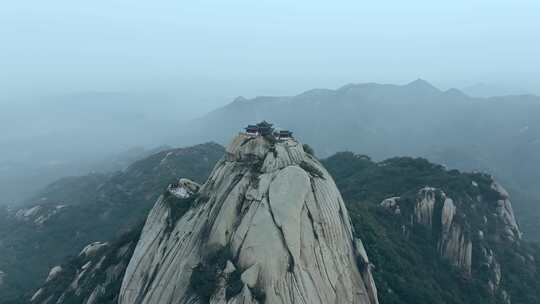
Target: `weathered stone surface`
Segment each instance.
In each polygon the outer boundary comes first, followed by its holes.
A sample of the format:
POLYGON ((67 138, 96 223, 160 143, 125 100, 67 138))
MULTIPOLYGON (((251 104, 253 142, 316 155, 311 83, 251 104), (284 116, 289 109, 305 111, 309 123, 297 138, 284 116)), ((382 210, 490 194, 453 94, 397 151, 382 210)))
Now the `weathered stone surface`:
POLYGON ((81 251, 79 255, 81 256, 90 257, 94 256, 99 250, 106 246, 108 246, 108 243, 100 242, 95 242, 88 245, 81 251))
POLYGON ((162 199, 158 201, 149 216, 123 281, 119 304, 144 303, 204 303, 190 287, 193 269, 214 253, 224 251, 233 258, 223 266, 224 271, 217 274, 219 283, 210 299, 210 303, 261 303, 258 294, 265 293, 265 303, 350 303, 371 304, 378 303, 376 290, 367 256, 360 242, 354 240, 348 213, 333 180, 319 162, 304 152, 301 144, 293 139, 274 143, 261 137, 252 138, 241 134, 232 141, 224 159, 218 163, 208 180, 197 193, 199 198, 194 206, 170 228, 168 218, 171 211, 162 199), (238 294, 226 296, 225 287, 228 275, 236 270, 241 273, 242 290, 238 294), (359 269, 356 258, 359 253, 367 263, 359 269))
POLYGON ((0 270, 0 287, 4 284, 4 280, 6 275, 5 272, 4 272, 0 270))
POLYGON ((456 266, 464 270, 469 275, 471 271, 472 257, 472 242, 470 238, 463 230, 462 226, 455 224, 450 227, 448 233, 443 234, 443 238, 440 240, 439 245, 440 252, 442 256, 448 259, 456 266))
POLYGON ((63 270, 61 266, 54 266, 50 271, 46 280, 46 282, 50 282, 50 281, 55 279, 62 271, 63 270))
MULTIPOLYGON (((480 195, 473 201, 472 205, 466 205, 459 201, 455 201, 439 189, 431 187, 425 187, 419 190, 411 214, 402 214, 402 210, 408 210, 399 197, 394 197, 383 200, 379 205, 393 215, 401 217, 403 221, 403 232, 407 236, 410 231, 411 225, 421 225, 429 229, 437 242, 436 245, 441 257, 446 259, 468 276, 472 275, 473 264, 485 266, 488 274, 484 279, 487 286, 493 295, 505 292, 501 284, 502 273, 500 264, 497 262, 494 251, 485 239, 506 242, 516 242, 520 240, 521 233, 515 219, 508 193, 502 186, 495 181, 491 181, 491 189, 499 193, 499 198, 494 201, 490 201, 480 195), (485 215, 479 214, 474 215, 481 220, 473 223, 470 218, 478 207, 485 215), (475 256, 477 260, 473 261, 473 249, 482 253, 475 256)), ((479 187, 478 183, 472 182, 473 187, 479 187)))
POLYGON ((379 205, 396 215, 400 215, 401 214, 401 210, 399 204, 399 197, 394 197, 386 199, 379 205))
POLYGON ((170 193, 181 199, 184 199, 189 197, 195 193, 200 189, 200 185, 190 180, 185 178, 181 178, 176 184, 169 185, 167 189, 170 193))
POLYGON ((417 203, 415 207, 415 219, 417 223, 428 226, 432 226, 433 216, 433 212, 435 204, 436 196, 436 188, 426 187, 419 191, 417 203))
POLYGON ((508 192, 498 183, 494 181, 491 186, 493 190, 497 191, 501 197, 501 199, 497 201, 497 214, 500 219, 504 225, 503 231, 505 239, 512 241, 516 241, 520 239, 522 234, 519 228, 516 220, 514 214, 511 202, 510 201, 508 192))
POLYGON ((372 274, 371 269, 373 266, 370 262, 366 251, 362 241, 358 237, 355 241, 356 253, 361 262, 359 264, 360 270, 369 298, 372 303, 377 303, 378 299, 377 290, 375 286, 375 282, 372 274))

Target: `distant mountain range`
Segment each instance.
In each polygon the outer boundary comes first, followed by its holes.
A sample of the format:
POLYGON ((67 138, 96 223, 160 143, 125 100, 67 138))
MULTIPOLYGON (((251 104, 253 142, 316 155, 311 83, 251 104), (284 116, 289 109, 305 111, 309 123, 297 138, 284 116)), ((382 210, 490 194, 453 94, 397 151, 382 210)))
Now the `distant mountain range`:
POLYGON ((478 84, 471 85, 463 88, 462 91, 468 95, 474 97, 486 97, 484 98, 491 97, 501 96, 516 95, 521 95, 530 94, 528 90, 512 88, 508 86, 494 84, 484 83, 476 83, 478 84))
POLYGON ((31 196, 33 192, 62 177, 79 175, 91 172, 109 172, 125 168, 126 164, 155 152, 155 148, 165 144, 168 136, 164 131, 172 129, 178 122, 177 112, 183 112, 182 106, 164 96, 143 94, 135 94, 108 92, 86 92, 82 93, 30 101, 14 101, 1 104, 0 121, 0 129, 6 131, 0 133, 0 188, 3 195, 0 199, 0 204, 13 204, 31 196), (151 102, 159 98, 159 103, 151 102))
POLYGON ((452 168, 490 172, 505 183, 517 199, 515 204, 518 214, 522 214, 523 230, 530 236, 540 236, 540 225, 537 220, 540 216, 540 205, 536 205, 540 192, 540 97, 527 95, 484 98, 473 98, 456 89, 441 91, 426 81, 419 79, 406 85, 394 85, 370 83, 346 85, 336 90, 314 89, 295 96, 243 98, 239 97, 229 104, 189 124, 179 140, 184 143, 194 143, 210 140, 225 144, 233 134, 248 124, 265 119, 274 122, 276 126, 292 130, 295 136, 312 145, 321 158, 339 151, 351 151, 368 155, 378 160, 396 156, 421 156, 452 168))
MULTIPOLYGON (((311 145, 335 180, 342 194, 358 237, 364 241, 369 259, 362 257, 359 268, 376 266, 373 275, 383 303, 539 303, 540 250, 537 246, 521 239, 522 230, 526 239, 540 239, 540 169, 538 165, 540 158, 540 97, 526 95, 476 99, 454 89, 442 91, 422 79, 403 86, 374 84, 347 85, 336 90, 316 89, 291 97, 238 98, 230 104, 186 125, 181 122, 169 133, 185 144, 214 141, 225 144, 246 125, 268 119, 278 127, 291 130, 297 138, 311 145), (491 176, 481 173, 461 173, 450 168, 489 171, 510 188, 517 216, 514 218, 508 194, 491 176), (422 156, 446 166, 435 165, 423 159, 402 158, 382 159, 402 155, 422 156), (357 153, 341 153, 328 157, 338 151, 353 151, 357 153)), ((140 237, 140 224, 167 185, 183 176, 202 183, 225 150, 220 145, 211 143, 182 149, 134 150, 105 163, 109 168, 126 169, 112 173, 98 173, 60 179, 32 196, 34 184, 22 189, 29 198, 16 208, 0 208, 0 303, 27 303, 33 294, 33 303, 47 303, 54 298, 57 303, 79 303, 84 298, 87 303, 116 303, 122 278, 140 237), (41 282, 45 282, 40 291, 35 289, 41 282)), ((176 220, 191 209, 180 205, 166 212, 176 220)), ((301 168, 316 176, 321 169, 306 167, 301 168)), ((260 169, 256 164, 249 164, 251 172, 260 169)), ((13 168, 13 163, 5 163, 4 168, 13 168)))

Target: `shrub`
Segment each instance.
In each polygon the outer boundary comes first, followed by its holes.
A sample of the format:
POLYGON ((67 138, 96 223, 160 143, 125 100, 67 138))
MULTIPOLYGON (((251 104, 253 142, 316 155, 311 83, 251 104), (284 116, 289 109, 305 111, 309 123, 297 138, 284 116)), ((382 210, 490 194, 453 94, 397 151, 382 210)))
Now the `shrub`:
POLYGON ((241 275, 240 271, 236 270, 227 278, 226 297, 227 301, 231 299, 233 297, 237 295, 242 291, 244 283, 241 280, 241 275))
POLYGON ((307 172, 314 177, 323 178, 324 178, 324 174, 318 169, 312 165, 304 161, 303 161, 298 165, 307 172))
MULTIPOLYGON (((217 291, 219 280, 222 274, 222 270, 225 268, 227 261, 231 259, 230 248, 226 247, 223 247, 204 258, 203 261, 196 266, 193 271, 190 280, 190 287, 196 295, 206 302, 209 302, 210 298, 217 291)), ((236 287, 232 287, 230 291, 236 290, 236 287)))
POLYGON ((195 194, 185 199, 179 198, 167 191, 166 191, 164 195, 165 204, 166 203, 170 210, 169 219, 169 226, 172 227, 189 209, 195 205, 198 198, 199 198, 199 194, 195 194))
POLYGON ((305 152, 314 157, 315 157, 315 153, 313 148, 307 144, 303 144, 303 148, 305 152))

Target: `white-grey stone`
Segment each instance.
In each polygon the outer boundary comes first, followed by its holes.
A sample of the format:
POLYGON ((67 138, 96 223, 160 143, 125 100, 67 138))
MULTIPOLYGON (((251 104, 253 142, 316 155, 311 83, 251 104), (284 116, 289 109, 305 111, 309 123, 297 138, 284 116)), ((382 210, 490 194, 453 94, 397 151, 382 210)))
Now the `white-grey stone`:
POLYGON ((50 271, 46 280, 46 282, 49 282, 53 280, 58 277, 58 276, 63 270, 61 266, 54 266, 50 271))
POLYGON ((416 204, 415 209, 415 221, 420 224, 428 227, 432 226, 434 206, 435 206, 436 194, 437 189, 430 187, 425 187, 419 191, 419 197, 416 204))
POLYGON ((105 247, 108 246, 108 243, 104 242, 95 242, 88 245, 81 251, 79 255, 82 256, 89 257, 93 257, 100 249, 105 247))
POLYGON ((241 278, 242 282, 248 286, 248 287, 253 288, 256 286, 259 276, 259 267, 257 263, 246 270, 242 273, 241 278))
POLYGON ((5 272, 0 270, 0 287, 4 285, 5 278, 6 276, 5 272))
POLYGON ((396 215, 400 215, 401 213, 399 202, 400 197, 394 197, 383 200, 380 205, 380 206, 384 208, 390 212, 396 215))
POLYGON ((242 273, 241 278, 244 285, 242 292, 226 301, 222 277, 220 286, 210 300, 211 304, 255 304, 252 289, 264 290, 267 303, 286 304, 299 303, 378 304, 376 289, 369 264, 361 270, 357 267, 356 258, 359 251, 367 259, 367 255, 354 239, 349 217, 342 198, 333 180, 320 163, 304 152, 301 144, 291 139, 273 144, 261 137, 251 137, 239 134, 227 149, 227 155, 218 163, 207 181, 198 192, 204 199, 171 226, 168 206, 160 198, 150 213, 123 280, 119 304, 139 303, 144 304, 170 303, 175 304, 194 304, 201 303, 188 288, 193 268, 203 261, 205 256, 224 248, 235 258, 235 268, 242 273), (315 168, 317 174, 312 173, 308 167, 315 168))
POLYGON ((200 185, 188 179, 184 178, 182 178, 174 185, 170 185, 167 189, 170 193, 181 199, 185 199, 190 197, 199 190, 200 186, 200 185))
POLYGON ((226 274, 230 274, 236 271, 236 268, 233 263, 229 260, 226 262, 226 266, 223 272, 226 274))
POLYGON ((511 202, 510 202, 508 193, 499 183, 494 181, 491 186, 491 188, 499 193, 501 197, 501 199, 497 201, 497 208, 496 212, 497 216, 501 219, 505 226, 503 229, 504 235, 508 240, 512 241, 516 241, 521 239, 522 234, 515 218, 511 202))

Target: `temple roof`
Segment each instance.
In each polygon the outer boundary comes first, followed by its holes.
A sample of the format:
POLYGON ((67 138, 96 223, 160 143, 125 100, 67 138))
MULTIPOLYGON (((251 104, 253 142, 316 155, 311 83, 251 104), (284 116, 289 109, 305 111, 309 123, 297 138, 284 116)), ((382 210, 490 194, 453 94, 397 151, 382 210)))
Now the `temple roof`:
POLYGON ((256 125, 261 128, 270 128, 274 125, 264 120, 256 125))

